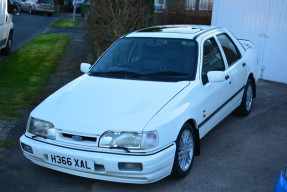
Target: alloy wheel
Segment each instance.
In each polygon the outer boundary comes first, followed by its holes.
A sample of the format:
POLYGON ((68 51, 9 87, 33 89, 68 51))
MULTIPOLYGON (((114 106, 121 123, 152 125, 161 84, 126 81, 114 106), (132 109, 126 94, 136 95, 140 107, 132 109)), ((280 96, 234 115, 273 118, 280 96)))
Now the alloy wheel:
POLYGON ((191 131, 187 129, 182 134, 180 140, 178 156, 178 160, 180 168, 182 171, 186 171, 190 166, 192 162, 194 147, 193 137, 191 131))
POLYGON ((253 99, 253 92, 251 84, 249 84, 247 89, 246 96, 246 110, 249 111, 251 110, 253 99))

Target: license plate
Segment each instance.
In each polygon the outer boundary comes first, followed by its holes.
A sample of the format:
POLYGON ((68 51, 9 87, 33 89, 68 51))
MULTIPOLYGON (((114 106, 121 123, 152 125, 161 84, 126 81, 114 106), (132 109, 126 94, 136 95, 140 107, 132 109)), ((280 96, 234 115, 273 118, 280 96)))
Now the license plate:
POLYGON ((88 171, 94 171, 94 163, 92 160, 88 160, 74 157, 68 156, 59 155, 55 154, 48 154, 48 160, 50 163, 66 167, 74 168, 83 170, 88 171))
POLYGON ((51 8, 48 6, 44 6, 43 4, 42 8, 51 8))

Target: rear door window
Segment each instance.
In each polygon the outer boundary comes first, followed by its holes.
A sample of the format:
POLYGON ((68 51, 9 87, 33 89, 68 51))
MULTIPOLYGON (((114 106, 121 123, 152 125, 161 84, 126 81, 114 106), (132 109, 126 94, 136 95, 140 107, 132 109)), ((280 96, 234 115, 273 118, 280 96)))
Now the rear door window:
POLYGON ((218 39, 222 47, 228 63, 228 66, 230 66, 240 59, 241 57, 241 55, 238 49, 234 43, 228 35, 224 33, 217 36, 218 39))

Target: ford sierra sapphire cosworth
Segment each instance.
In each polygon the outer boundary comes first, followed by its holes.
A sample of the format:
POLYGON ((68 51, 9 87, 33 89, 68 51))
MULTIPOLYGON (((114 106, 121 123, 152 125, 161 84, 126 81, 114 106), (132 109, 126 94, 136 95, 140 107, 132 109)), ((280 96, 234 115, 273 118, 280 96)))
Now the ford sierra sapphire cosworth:
POLYGON ((66 85, 45 100, 31 112, 25 133, 20 139, 22 149, 25 156, 36 164, 59 171, 88 178, 128 183, 149 183, 157 181, 171 174, 175 177, 180 178, 185 176, 190 172, 194 157, 200 153, 200 139, 234 110, 240 115, 248 115, 252 108, 253 100, 256 95, 256 82, 259 76, 259 65, 253 44, 246 40, 237 40, 227 29, 210 26, 178 25, 152 27, 133 32, 119 39, 92 65, 85 63, 81 63, 81 70, 84 74, 66 85))

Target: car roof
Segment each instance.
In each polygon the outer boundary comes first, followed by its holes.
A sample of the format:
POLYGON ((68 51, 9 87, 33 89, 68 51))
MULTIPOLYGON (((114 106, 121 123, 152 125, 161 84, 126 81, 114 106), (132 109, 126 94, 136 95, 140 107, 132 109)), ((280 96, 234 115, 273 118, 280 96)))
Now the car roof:
POLYGON ((131 33, 125 36, 128 37, 152 37, 171 38, 180 38, 193 39, 197 37, 202 34, 215 29, 216 29, 220 28, 216 26, 200 25, 163 25, 159 26, 156 26, 145 28, 131 33))

